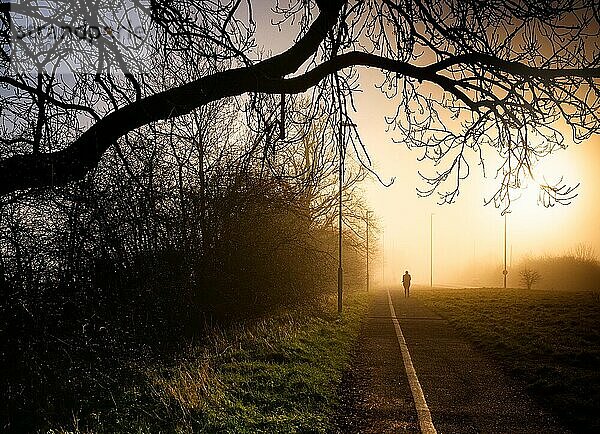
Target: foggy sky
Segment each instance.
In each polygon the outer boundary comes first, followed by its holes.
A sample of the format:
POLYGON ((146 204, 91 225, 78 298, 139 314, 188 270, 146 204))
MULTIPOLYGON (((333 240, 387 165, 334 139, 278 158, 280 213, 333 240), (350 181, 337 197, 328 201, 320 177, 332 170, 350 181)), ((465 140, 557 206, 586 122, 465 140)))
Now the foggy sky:
MULTIPOLYGON (((455 275, 460 268, 474 264, 503 264, 504 233, 504 221, 500 210, 491 205, 484 206, 484 199, 489 198, 500 181, 494 179, 495 167, 491 163, 487 169, 487 179, 483 178, 475 156, 471 154, 472 172, 462 185, 457 202, 450 205, 437 205, 437 196, 418 198, 416 188, 425 186, 416 171, 425 170, 428 165, 417 161, 419 150, 410 151, 404 145, 392 143, 393 132, 386 132, 385 115, 390 115, 395 105, 374 88, 369 76, 376 77, 376 72, 363 72, 363 93, 357 96, 357 113, 355 118, 378 173, 385 179, 396 177, 394 186, 386 188, 374 182, 365 187, 365 193, 385 233, 378 245, 385 239, 386 282, 398 283, 405 269, 410 270, 416 283, 430 283, 430 214, 434 213, 433 221, 434 261, 434 283, 457 283, 455 275)), ((519 198, 512 204, 507 226, 508 263, 512 254, 514 264, 524 255, 562 254, 583 242, 591 245, 600 253, 600 208, 598 203, 600 180, 600 139, 597 135, 582 144, 573 144, 568 129, 562 132, 570 146, 565 150, 560 150, 542 161, 533 169, 537 180, 556 181, 562 176, 569 185, 581 184, 577 190, 579 194, 571 205, 546 208, 537 204, 537 189, 534 184, 514 195, 519 198)), ((374 278, 382 278, 381 264, 376 264, 373 272, 374 278)))
MULTIPOLYGON (((425 186, 416 171, 427 166, 417 162, 419 151, 409 151, 404 145, 392 143, 393 132, 387 133, 384 118, 393 114, 395 105, 373 86, 380 79, 376 70, 360 69, 362 93, 356 95, 358 113, 353 116, 378 174, 385 179, 397 177, 393 187, 386 188, 374 182, 364 185, 365 195, 383 230, 379 236, 380 258, 385 253, 385 276, 387 283, 398 283, 404 270, 410 270, 415 283, 430 283, 430 214, 434 212, 434 283, 465 283, 456 281, 456 274, 463 267, 475 264, 489 265, 503 263, 504 219, 493 205, 484 206, 484 199, 490 198, 499 181, 493 179, 496 167, 491 163, 488 167, 488 178, 484 180, 474 158, 471 176, 462 184, 460 196, 455 204, 438 206, 436 194, 427 198, 417 198, 416 188, 425 186)), ((515 195, 520 197, 512 206, 508 221, 508 262, 516 263, 523 255, 563 254, 580 243, 588 243, 600 254, 600 207, 598 203, 600 180, 600 138, 597 134, 583 144, 572 144, 570 131, 564 130, 564 134, 569 147, 545 159, 534 171, 538 180, 556 181, 562 175, 568 185, 581 184, 577 191, 579 195, 569 207, 559 205, 549 209, 536 205, 537 191, 533 186, 515 195)), ((270 26, 270 19, 275 16, 269 13, 271 1, 254 2, 254 16, 258 24, 257 43, 267 51, 278 53, 292 45, 296 32, 287 24, 279 31, 270 26)), ((373 265, 371 274, 374 280, 380 280, 384 273, 380 262, 373 265)))

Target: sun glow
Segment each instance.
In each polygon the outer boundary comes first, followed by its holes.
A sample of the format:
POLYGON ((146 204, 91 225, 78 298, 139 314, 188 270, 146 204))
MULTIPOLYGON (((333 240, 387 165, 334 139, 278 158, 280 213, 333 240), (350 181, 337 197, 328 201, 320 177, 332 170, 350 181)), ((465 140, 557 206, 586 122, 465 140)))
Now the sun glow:
MULTIPOLYGON (((454 205, 436 206, 437 197, 417 198, 415 190, 422 182, 416 173, 420 167, 416 159, 417 155, 400 144, 394 144, 377 129, 379 120, 372 114, 361 119, 365 141, 370 147, 370 153, 383 177, 396 176, 396 184, 387 189, 375 184, 366 189, 369 202, 379 219, 385 233, 381 234, 377 243, 381 252, 385 243, 385 274, 381 264, 376 265, 373 271, 374 278, 384 278, 389 282, 399 279, 404 269, 410 269, 416 283, 428 283, 430 276, 430 220, 433 212, 434 281, 450 283, 456 270, 471 263, 503 263, 504 219, 493 205, 483 206, 484 199, 488 199, 498 187, 499 180, 489 175, 485 179, 473 164, 473 173, 461 186, 461 193, 454 205)), ((587 243, 600 250, 600 234, 597 223, 600 218, 600 209, 597 204, 597 187, 600 182, 600 140, 594 138, 582 145, 571 144, 567 149, 561 149, 539 161, 532 169, 533 177, 523 181, 523 188, 513 191, 510 212, 507 218, 507 239, 509 259, 516 261, 524 255, 562 254, 580 243, 587 243), (562 180, 565 185, 573 187, 581 183, 571 204, 546 207, 539 201, 540 184, 552 185, 562 180)))
POLYGON ((576 200, 579 192, 577 187, 581 180, 582 171, 574 157, 574 153, 563 150, 559 150, 536 163, 532 170, 532 177, 525 180, 523 188, 516 190, 512 192, 511 214, 519 215, 530 224, 532 228, 540 229, 540 224, 544 223, 554 226, 562 224, 560 219, 566 217, 565 213, 555 212, 554 209, 560 209, 576 200), (557 203, 545 194, 542 186, 574 188, 573 192, 561 198, 565 200, 563 204, 557 203))

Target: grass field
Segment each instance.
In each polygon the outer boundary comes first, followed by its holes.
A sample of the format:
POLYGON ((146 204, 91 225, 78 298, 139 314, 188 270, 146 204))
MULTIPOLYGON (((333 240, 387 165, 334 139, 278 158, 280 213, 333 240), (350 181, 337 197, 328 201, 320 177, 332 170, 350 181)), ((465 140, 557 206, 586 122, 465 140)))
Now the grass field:
POLYGON ((434 289, 415 289, 414 294, 427 305, 446 318, 472 342, 496 359, 514 376, 525 383, 529 392, 574 430, 578 432, 600 432, 600 301, 597 292, 587 291, 582 292, 510 289, 434 289))
POLYGON ((249 326, 214 332, 208 343, 190 350, 186 356, 170 365, 140 367, 145 381, 136 381, 123 392, 115 395, 114 407, 98 410, 91 418, 79 419, 75 414, 72 426, 62 427, 53 432, 206 432, 255 433, 330 432, 334 427, 341 377, 349 362, 352 348, 368 303, 366 294, 351 294, 346 298, 345 313, 341 321, 337 317, 333 301, 324 311, 312 312, 300 311, 265 320, 249 326))

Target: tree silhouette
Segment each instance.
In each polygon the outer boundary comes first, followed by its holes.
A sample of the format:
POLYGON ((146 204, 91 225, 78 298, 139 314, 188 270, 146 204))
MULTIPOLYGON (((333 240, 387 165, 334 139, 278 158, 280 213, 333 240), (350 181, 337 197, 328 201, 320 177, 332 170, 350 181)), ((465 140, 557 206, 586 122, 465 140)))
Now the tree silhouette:
MULTIPOLYGON (((434 169, 423 175, 427 187, 420 192, 425 195, 438 191, 441 202, 453 202, 470 169, 471 153, 479 164, 495 153, 500 157, 496 169, 501 182, 492 200, 499 206, 510 202, 509 189, 520 185, 538 159, 565 145, 559 125, 570 127, 575 140, 584 140, 599 131, 600 49, 597 44, 600 24, 600 7, 597 2, 578 2, 447 0, 298 0, 287 3, 274 2, 273 10, 281 18, 276 27, 290 22, 297 33, 295 43, 282 53, 264 58, 255 49, 256 22, 252 0, 197 2, 182 0, 169 2, 126 0, 99 3, 86 0, 66 2, 1 3, 0 9, 0 195, 37 187, 61 185, 80 178, 97 166, 105 151, 123 141, 127 134, 146 125, 185 115, 214 101, 232 97, 251 102, 262 94, 294 94, 311 91, 312 110, 327 114, 327 122, 339 130, 338 141, 364 151, 357 128, 350 119, 359 68, 370 67, 382 70, 381 93, 397 102, 397 110, 387 119, 398 141, 421 150, 421 159, 433 161, 434 169), (87 23, 83 34, 77 26, 66 36, 83 35, 70 57, 58 42, 49 48, 34 36, 57 29, 63 32, 71 24, 87 23), (115 36, 116 29, 133 36, 126 43, 115 36), (85 63, 92 73, 82 73, 80 65, 85 63), (132 13, 138 26, 132 30, 132 13)), ((562 184, 543 186, 550 204, 569 200, 574 191, 562 184)), ((274 127, 272 120, 263 127, 274 127)))
POLYGON ((521 283, 525 285, 529 291, 534 284, 538 283, 542 278, 538 272, 527 267, 520 271, 521 283))

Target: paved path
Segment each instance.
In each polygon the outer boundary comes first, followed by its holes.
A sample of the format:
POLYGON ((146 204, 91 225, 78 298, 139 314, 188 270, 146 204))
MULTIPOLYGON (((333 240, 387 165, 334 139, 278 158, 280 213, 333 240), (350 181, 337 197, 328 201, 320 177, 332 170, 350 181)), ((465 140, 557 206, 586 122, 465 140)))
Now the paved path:
MULTIPOLYGON (((479 353, 461 338, 449 324, 414 298, 405 299, 402 291, 394 290, 389 292, 400 328, 436 432, 442 433, 566 433, 566 429, 560 427, 525 394, 519 385, 505 375, 494 362, 479 353)), ((377 291, 372 294, 370 310, 357 345, 355 363, 345 379, 347 386, 344 390, 344 406, 339 425, 341 432, 381 433, 422 432, 423 421, 418 418, 424 414, 421 404, 418 416, 413 398, 414 391, 408 381, 406 363, 401 354, 399 341, 390 312, 387 291, 377 291)))

